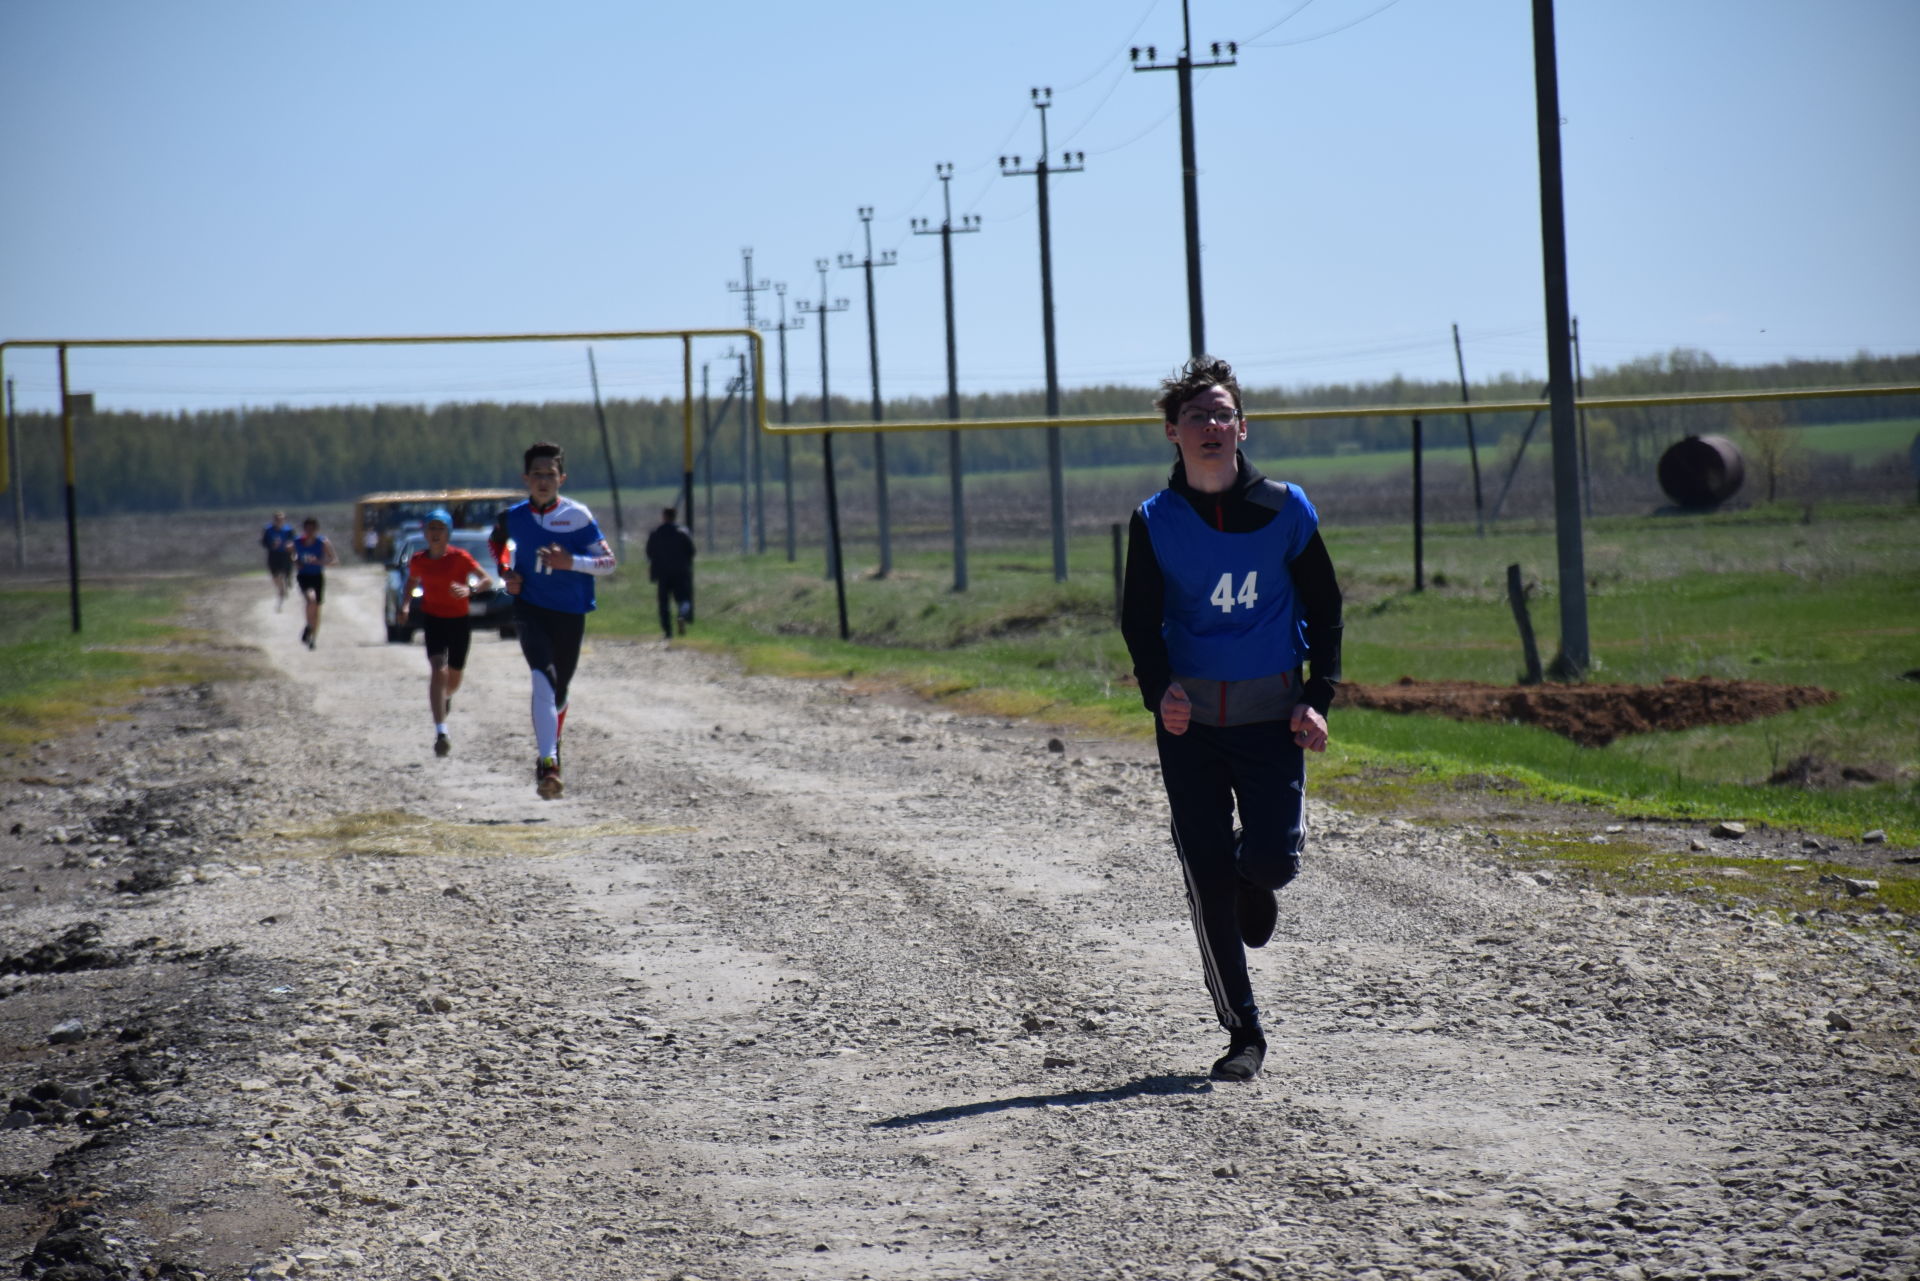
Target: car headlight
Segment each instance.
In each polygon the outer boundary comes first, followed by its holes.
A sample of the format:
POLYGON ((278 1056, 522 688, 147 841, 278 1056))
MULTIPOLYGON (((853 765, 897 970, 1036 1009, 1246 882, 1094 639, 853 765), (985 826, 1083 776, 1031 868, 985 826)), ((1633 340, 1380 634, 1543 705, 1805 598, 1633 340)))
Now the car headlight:
POLYGON ((423 596, 423 587, 414 587, 410 593, 411 596, 417 598, 423 596))

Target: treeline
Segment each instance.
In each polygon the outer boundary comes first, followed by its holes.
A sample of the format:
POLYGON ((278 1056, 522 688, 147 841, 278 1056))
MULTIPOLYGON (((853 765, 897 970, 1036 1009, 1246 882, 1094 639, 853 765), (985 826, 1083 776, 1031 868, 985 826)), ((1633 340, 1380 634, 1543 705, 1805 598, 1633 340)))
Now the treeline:
MULTIPOLYGON (((84 514, 340 502, 376 490, 517 484, 522 448, 540 438, 566 445, 571 486, 605 488, 609 474, 593 407, 580 402, 258 408, 177 413, 102 413, 76 424, 77 495, 84 514)), ((1920 397, 1851 397, 1779 404, 1635 408, 1588 414, 1596 470, 1645 467, 1684 434, 1920 415, 1920 397)), ((1679 349, 1592 372, 1584 384, 1590 396, 1920 382, 1920 355, 1732 366, 1701 352, 1679 349)), ((1069 466, 1158 463, 1169 450, 1152 416, 1150 387, 1109 385, 1062 392, 1063 416, 1141 413, 1143 425, 1073 429, 1064 436, 1069 466)), ((605 406, 615 475, 622 486, 671 486, 681 475, 684 407, 680 401, 616 400, 605 406)), ((1260 458, 1405 449, 1409 422, 1402 415, 1256 425, 1260 458)), ((1396 379, 1389 382, 1246 390, 1250 409, 1457 403, 1458 383, 1396 379)), ((30 514, 49 517, 61 511, 62 477, 58 418, 44 413, 19 416, 20 483, 30 514)), ((967 432, 963 444, 969 472, 1032 469, 1046 462, 1045 433, 1039 429, 967 432)), ((696 448, 710 448, 716 480, 735 481, 744 465, 738 406, 714 399, 710 436, 696 407, 696 448)), ((888 435, 888 471, 902 475, 944 473, 949 462, 946 432, 888 435)), ((1042 414, 1045 394, 1036 391, 962 396, 962 418, 1007 418, 1042 414)), ((1511 450, 1529 416, 1480 413, 1474 416, 1475 437, 1482 451, 1511 450)), ((1542 386, 1503 376, 1470 387, 1475 402, 1539 398, 1542 386)), ((943 419, 946 400, 912 396, 887 403, 889 421, 943 419)), ((851 476, 872 470, 873 446, 850 435, 837 437, 836 459, 851 476)), ((1434 447, 1466 444, 1465 420, 1452 413, 1425 423, 1425 440, 1434 447)), ((809 480, 819 475, 820 437, 808 434, 789 441, 797 475, 809 480)), ((833 398, 831 420, 854 434, 870 413, 867 402, 833 398)), ((790 406, 795 423, 820 422, 820 400, 802 397, 790 406)), ((779 476, 782 441, 761 440, 766 477, 779 476)))

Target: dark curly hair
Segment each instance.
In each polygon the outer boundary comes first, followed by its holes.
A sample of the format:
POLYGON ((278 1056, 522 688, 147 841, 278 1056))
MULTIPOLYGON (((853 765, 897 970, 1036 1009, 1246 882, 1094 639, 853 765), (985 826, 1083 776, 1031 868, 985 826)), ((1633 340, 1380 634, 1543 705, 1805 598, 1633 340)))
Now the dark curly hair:
POLYGON ((1181 408, 1188 400, 1212 387, 1223 387, 1232 396, 1236 409, 1243 408, 1241 390, 1230 364, 1221 359, 1204 354, 1191 358, 1174 377, 1161 380, 1159 397, 1153 402, 1168 422, 1173 421, 1181 408))
POLYGON ((523 456, 523 471, 530 472, 535 458, 551 458, 559 472, 565 474, 565 455, 562 447, 552 442, 543 441, 534 443, 525 450, 523 456))

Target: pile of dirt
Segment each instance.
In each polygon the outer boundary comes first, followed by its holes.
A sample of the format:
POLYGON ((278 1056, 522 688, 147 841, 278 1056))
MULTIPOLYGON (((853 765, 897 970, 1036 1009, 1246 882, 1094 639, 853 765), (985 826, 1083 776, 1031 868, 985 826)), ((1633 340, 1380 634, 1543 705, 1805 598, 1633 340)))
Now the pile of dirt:
POLYGON ((1839 696, 1825 688, 1703 678, 1669 678, 1656 686, 1624 684, 1505 686, 1473 682, 1427 682, 1404 676, 1392 685, 1341 685, 1339 698, 1343 704, 1402 713, 1438 714, 1457 719, 1535 724, 1584 746, 1600 747, 1626 735, 1710 725, 1730 725, 1833 701, 1839 696))

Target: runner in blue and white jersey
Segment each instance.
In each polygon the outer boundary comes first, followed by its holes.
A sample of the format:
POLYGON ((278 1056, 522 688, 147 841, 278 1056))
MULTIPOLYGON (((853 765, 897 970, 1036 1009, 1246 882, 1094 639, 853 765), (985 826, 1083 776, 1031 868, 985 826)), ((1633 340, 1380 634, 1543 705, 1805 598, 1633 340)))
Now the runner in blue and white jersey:
POLYGON ((530 498, 505 512, 506 533, 513 551, 504 575, 508 592, 515 596, 516 632, 532 674, 532 717, 537 747, 535 774, 537 793, 545 800, 562 795, 559 750, 571 683, 583 638, 585 616, 595 608, 594 578, 613 572, 616 560, 589 509, 559 494, 565 479, 564 450, 551 442, 538 442, 524 451, 524 478, 530 498))
POLYGON ((1246 1080, 1261 1070, 1267 1043, 1248 974, 1245 948, 1264 946, 1277 924, 1277 891, 1296 876, 1305 842, 1304 751, 1325 751, 1328 713, 1340 675, 1341 595, 1312 504, 1298 487, 1267 480, 1239 451, 1246 432, 1239 386, 1228 363, 1202 355, 1164 383, 1158 405, 1178 454, 1167 488, 1149 498, 1133 515, 1121 623, 1145 706, 1157 716, 1157 741, 1176 845, 1209 993, 1231 1044, 1212 1069, 1217 1079, 1246 1080))

